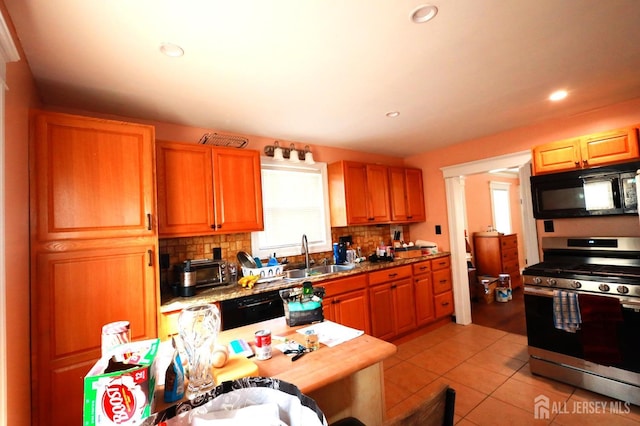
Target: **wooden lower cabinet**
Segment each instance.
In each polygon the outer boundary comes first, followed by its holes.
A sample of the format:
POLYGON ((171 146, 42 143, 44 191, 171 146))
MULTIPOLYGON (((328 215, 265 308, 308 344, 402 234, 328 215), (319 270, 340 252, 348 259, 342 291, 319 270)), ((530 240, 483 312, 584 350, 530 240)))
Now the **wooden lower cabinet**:
POLYGON ((370 286, 369 291, 372 335, 382 339, 389 339, 412 330, 416 328, 415 309, 415 302, 412 278, 412 265, 406 265, 369 273, 370 286))
POLYGON ((435 315, 431 266, 431 261, 424 261, 413 264, 414 288, 415 299, 416 321, 418 326, 426 324, 434 320, 435 315))
POLYGON ((325 296, 323 300, 323 310, 325 319, 342 324, 346 326, 361 330, 370 335, 369 299, 367 289, 367 274, 361 274, 355 276, 336 279, 322 284, 321 287, 325 287, 325 296))
POLYGON ((32 308, 37 311, 32 325, 33 367, 32 388, 37 404, 33 406, 34 424, 65 425, 80 424, 82 419, 83 379, 91 367, 101 357, 101 331, 104 324, 125 319, 131 323, 131 340, 142 340, 156 337, 157 310, 155 261, 156 243, 150 240, 147 244, 133 243, 113 247, 95 246, 83 248, 79 243, 73 250, 53 251, 42 251, 34 253, 35 267, 32 288, 32 308))
MULTIPOLYGON (((172 311, 166 312, 161 312, 159 320, 159 327, 158 338, 162 341, 167 340, 179 333, 178 322, 179 315, 183 311, 180 309, 172 311)), ((218 302, 213 303, 220 311, 220 306, 218 302)))
POLYGON ((432 275, 434 300, 435 318, 441 318, 453 314, 454 309, 450 263, 450 257, 446 256, 432 261, 432 275))

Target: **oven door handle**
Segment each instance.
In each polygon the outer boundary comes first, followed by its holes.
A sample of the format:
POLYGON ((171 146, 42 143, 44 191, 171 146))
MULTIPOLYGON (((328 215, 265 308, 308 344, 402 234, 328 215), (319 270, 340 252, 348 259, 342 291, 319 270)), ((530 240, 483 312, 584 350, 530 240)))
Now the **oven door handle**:
MULTIPOLYGON (((541 288, 524 286, 524 295, 530 295, 539 296, 553 298, 553 290, 541 288)), ((614 295, 601 295, 604 297, 614 297, 619 300, 621 300, 621 304, 623 308, 638 310, 640 310, 640 301, 630 300, 626 299, 622 300, 618 297, 614 295)), ((566 291, 572 291, 570 290, 563 290, 566 291)))

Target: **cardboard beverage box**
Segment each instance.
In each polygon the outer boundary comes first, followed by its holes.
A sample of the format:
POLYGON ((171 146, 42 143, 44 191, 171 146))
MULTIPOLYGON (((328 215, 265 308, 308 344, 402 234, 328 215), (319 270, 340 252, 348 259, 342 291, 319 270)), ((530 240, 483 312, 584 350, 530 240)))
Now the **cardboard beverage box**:
POLYGON ((129 426, 141 424, 145 418, 149 417, 153 410, 156 375, 155 361, 159 346, 159 338, 128 343, 118 346, 106 356, 100 359, 91 369, 84 379, 84 398, 83 421, 84 426, 94 425, 99 426, 125 425, 129 426))

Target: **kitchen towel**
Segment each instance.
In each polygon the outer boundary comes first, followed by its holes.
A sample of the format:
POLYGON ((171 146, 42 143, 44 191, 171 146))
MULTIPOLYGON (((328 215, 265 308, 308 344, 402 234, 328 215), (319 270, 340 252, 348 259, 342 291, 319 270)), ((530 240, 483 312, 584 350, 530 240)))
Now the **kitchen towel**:
POLYGON ((560 290, 553 290, 554 327, 572 333, 574 333, 580 329, 581 319, 581 315, 577 293, 560 290))
POLYGON ((580 308, 582 318, 583 352, 585 360, 608 366, 621 362, 622 358, 620 350, 619 333, 619 327, 623 324, 622 309, 619 300, 613 297, 601 296, 584 294, 580 294, 579 298, 580 308))

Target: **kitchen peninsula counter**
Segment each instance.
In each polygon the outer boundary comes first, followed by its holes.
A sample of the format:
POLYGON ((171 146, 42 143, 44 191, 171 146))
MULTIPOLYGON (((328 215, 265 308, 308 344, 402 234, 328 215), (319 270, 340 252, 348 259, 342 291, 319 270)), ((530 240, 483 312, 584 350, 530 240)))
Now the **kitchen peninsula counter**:
POLYGON ((410 264, 417 262, 449 256, 450 252, 442 252, 437 254, 408 258, 397 258, 392 261, 387 261, 373 262, 367 261, 355 264, 354 269, 329 274, 296 279, 282 279, 274 281, 256 284, 253 289, 244 288, 235 283, 199 291, 195 296, 189 297, 174 297, 161 300, 160 313, 172 312, 180 310, 191 305, 203 303, 213 303, 265 292, 295 287, 306 281, 317 283, 331 279, 341 278, 354 275, 371 272, 382 269, 410 264))
MULTIPOLYGON (((273 354, 272 359, 261 361, 250 358, 257 364, 260 377, 273 377, 296 385, 300 391, 314 399, 330 423, 352 415, 368 425, 381 425, 385 415, 384 398, 384 375, 382 361, 396 353, 396 346, 392 344, 365 334, 330 348, 321 343, 320 349, 306 354, 295 362, 291 362, 291 356, 286 355, 274 347, 281 341, 273 339, 273 354)), ((261 329, 270 329, 273 335, 303 342, 303 336, 295 331, 301 327, 287 327, 284 316, 276 319, 266 321, 221 332, 218 341, 225 344, 234 339, 244 339, 248 342, 254 342, 254 333, 261 329)), ((158 409, 163 409, 162 396, 157 394, 158 409)))

